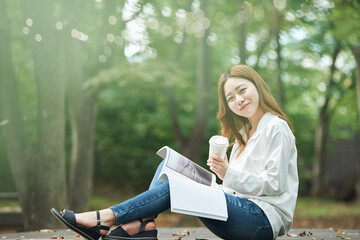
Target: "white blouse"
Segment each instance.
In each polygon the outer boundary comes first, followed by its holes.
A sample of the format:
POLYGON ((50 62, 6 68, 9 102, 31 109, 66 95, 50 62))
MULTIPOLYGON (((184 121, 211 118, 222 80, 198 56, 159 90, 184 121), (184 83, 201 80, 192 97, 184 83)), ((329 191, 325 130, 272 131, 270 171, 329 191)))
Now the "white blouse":
POLYGON ((272 227, 274 238, 287 233, 292 223, 298 192, 297 151, 295 143, 295 138, 286 122, 277 116, 270 113, 265 113, 261 119, 254 134, 248 141, 244 129, 240 131, 247 145, 238 157, 239 147, 238 142, 233 146, 229 161, 229 167, 225 175, 222 188, 227 193, 251 200, 259 206, 265 213, 272 227))

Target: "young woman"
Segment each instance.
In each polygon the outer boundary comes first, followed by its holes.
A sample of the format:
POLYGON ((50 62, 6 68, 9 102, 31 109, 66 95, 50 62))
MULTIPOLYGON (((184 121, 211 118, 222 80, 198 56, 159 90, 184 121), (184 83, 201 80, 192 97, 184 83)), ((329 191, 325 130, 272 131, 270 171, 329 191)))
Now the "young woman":
MULTIPOLYGON (((286 233, 291 225, 296 203, 298 188, 297 153, 291 124, 283 112, 276 103, 265 81, 250 67, 243 65, 237 65, 232 67, 220 77, 218 88, 219 100, 219 110, 218 117, 220 121, 222 135, 234 141, 229 161, 226 156, 222 159, 215 155, 210 156, 207 163, 210 168, 224 182, 219 187, 223 189, 227 203, 228 213, 228 221, 222 221, 203 218, 199 218, 214 234, 223 239, 274 239, 278 236, 286 233)), ((148 191, 117 205, 99 211, 76 214, 69 210, 59 212, 54 209, 50 210, 54 216, 70 228, 84 237, 90 239, 123 239, 157 239, 157 231, 153 218, 170 207, 169 183, 158 181, 158 176, 163 163, 161 162, 148 191), (114 225, 121 225, 109 233, 109 227, 114 225)))

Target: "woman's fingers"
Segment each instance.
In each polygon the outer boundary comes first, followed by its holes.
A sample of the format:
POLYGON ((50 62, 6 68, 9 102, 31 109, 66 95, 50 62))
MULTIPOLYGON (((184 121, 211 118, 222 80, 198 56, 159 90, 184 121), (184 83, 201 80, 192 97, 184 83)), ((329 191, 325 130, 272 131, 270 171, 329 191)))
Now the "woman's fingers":
POLYGON ((210 155, 210 159, 209 157, 208 162, 219 163, 217 164, 222 163, 226 160, 224 159, 223 159, 216 155, 210 155))
POLYGON ((211 156, 210 154, 210 159, 212 159, 218 161, 222 161, 222 160, 218 155, 214 154, 212 154, 211 156))

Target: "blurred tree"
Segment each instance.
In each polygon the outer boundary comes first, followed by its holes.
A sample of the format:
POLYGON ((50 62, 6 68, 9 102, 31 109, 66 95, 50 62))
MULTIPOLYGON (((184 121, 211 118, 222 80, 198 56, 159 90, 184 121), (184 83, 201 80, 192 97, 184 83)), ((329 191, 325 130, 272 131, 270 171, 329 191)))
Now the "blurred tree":
POLYGON ((276 62, 277 63, 276 78, 277 85, 276 92, 276 97, 277 101, 281 108, 284 108, 285 102, 285 96, 282 77, 282 68, 281 45, 280 41, 281 33, 281 29, 283 22, 283 16, 284 18, 282 11, 285 7, 284 5, 280 5, 275 3, 280 1, 274 1, 273 13, 273 23, 271 28, 270 31, 275 37, 276 45, 276 51, 277 55, 276 62))
POLYGON ((337 59, 339 53, 341 49, 340 43, 337 40, 336 42, 332 56, 332 62, 328 84, 324 104, 320 107, 319 122, 315 134, 315 159, 313 167, 313 171, 312 194, 313 197, 320 197, 324 189, 325 177, 326 148, 325 147, 329 134, 329 124, 333 111, 329 105, 333 92, 334 85, 336 84, 334 80, 335 67, 335 63, 337 59))
POLYGON ((31 198, 32 194, 35 190, 31 188, 30 181, 28 181, 34 178, 28 170, 33 163, 34 165, 34 156, 25 129, 23 122, 23 117, 20 104, 17 83, 14 72, 11 48, 10 22, 8 21, 6 1, 0 1, 0 71, 0 110, 1 128, 7 155, 11 168, 12 174, 14 177, 16 188, 18 192, 21 206, 23 213, 27 216, 27 220, 25 222, 25 227, 31 226, 31 213, 32 203, 31 198))
POLYGON ((237 13, 239 22, 238 32, 239 32, 238 42, 239 56, 240 60, 240 64, 246 64, 247 55, 246 50, 246 44, 247 34, 246 28, 249 16, 249 14, 251 6, 248 1, 240 1, 239 6, 239 12, 237 13))
MULTIPOLYGON (((173 94, 173 86, 169 86, 167 95, 168 97, 169 113, 176 141, 179 145, 181 153, 196 162, 199 162, 202 152, 202 148, 205 138, 205 131, 207 127, 209 108, 208 101, 209 103, 210 59, 210 50, 207 41, 209 34, 209 26, 199 29, 198 35, 201 34, 198 38, 197 61, 196 92, 195 121, 190 135, 188 138, 184 136, 179 126, 179 121, 176 112, 176 107, 177 105, 176 100, 173 94)), ((208 16, 208 2, 205 0, 200 2, 200 8, 196 10, 203 19, 209 21, 208 16)), ((184 43, 178 45, 174 60, 175 63, 179 61, 184 43)), ((199 22, 201 19, 198 19, 199 22)))
MULTIPOLYGON (((359 73, 360 69, 359 58, 360 50, 359 52, 360 40, 360 26, 358 23, 360 20, 360 5, 359 1, 354 1, 348 0, 344 1, 338 0, 333 0, 337 7, 329 14, 329 18, 334 26, 334 35, 339 39, 346 41, 352 51, 355 58, 356 67, 357 71, 357 76, 355 81, 356 91, 357 99, 356 97, 358 116, 358 126, 360 129, 360 80, 359 73)), ((357 201, 360 202, 360 157, 357 164, 357 178, 356 189, 357 201)))
POLYGON ((64 27, 64 31, 69 34, 62 34, 62 60, 64 72, 63 76, 66 81, 66 86, 67 100, 71 129, 71 156, 69 170, 68 191, 69 207, 75 211, 79 212, 88 210, 88 203, 91 196, 93 184, 94 144, 95 125, 96 113, 96 107, 97 101, 95 92, 89 94, 84 88, 85 81, 81 59, 82 43, 79 39, 70 35, 71 30, 75 30, 79 27, 80 5, 79 1, 74 2, 69 0, 63 1, 63 21, 67 23, 64 27))
MULTIPOLYGON (((209 28, 204 27, 201 31, 202 37, 199 38, 198 47, 198 51, 197 78, 197 89, 195 123, 192 132, 190 140, 186 143, 186 147, 182 148, 182 152, 187 156, 191 156, 193 160, 198 162, 201 156, 202 151, 201 146, 203 146, 205 136, 205 132, 207 125, 209 113, 209 104, 208 106, 209 98, 209 92, 210 70, 210 49, 207 43, 207 41, 209 34, 209 28)), ((203 11, 203 17, 208 20, 208 0, 203 0, 199 2, 201 3, 199 11, 203 11)))
POLYGON ((65 122, 64 109, 65 99, 64 82, 59 76, 60 61, 59 54, 59 34, 55 28, 56 22, 53 16, 54 2, 32 1, 23 1, 22 6, 25 19, 32 22, 32 31, 29 35, 28 43, 31 47, 33 55, 33 60, 37 86, 38 106, 37 148, 36 155, 28 167, 28 196, 19 196, 25 198, 29 205, 30 211, 24 214, 26 229, 38 229, 41 227, 52 227, 57 221, 49 214, 49 210, 53 207, 59 208, 65 205, 66 201, 65 158, 64 136, 65 138, 65 122))
MULTIPOLYGON (((175 86, 174 83, 166 84, 166 85, 168 113, 171 121, 172 130, 175 137, 175 140, 180 147, 180 151, 182 152, 185 147, 185 144, 186 140, 181 130, 181 128, 177 114, 178 110, 177 108, 179 104, 177 103, 176 98, 174 91, 175 86)), ((181 29, 182 37, 181 41, 177 44, 175 53, 174 54, 173 59, 172 61, 174 66, 176 66, 180 65, 180 61, 184 51, 185 40, 183 39, 187 37, 184 30, 185 29, 181 29)), ((186 12, 190 10, 190 6, 185 8, 186 12)), ((189 5, 191 5, 191 1, 190 0, 189 5)), ((192 160, 196 161, 196 158, 192 160)))
MULTIPOLYGON (((360 43, 352 48, 355 58, 357 67, 356 78, 356 84, 355 82, 356 88, 357 103, 358 117, 358 123, 360 127, 360 43)), ((356 188, 357 202, 360 203, 360 159, 358 159, 357 163, 357 177, 356 188)))

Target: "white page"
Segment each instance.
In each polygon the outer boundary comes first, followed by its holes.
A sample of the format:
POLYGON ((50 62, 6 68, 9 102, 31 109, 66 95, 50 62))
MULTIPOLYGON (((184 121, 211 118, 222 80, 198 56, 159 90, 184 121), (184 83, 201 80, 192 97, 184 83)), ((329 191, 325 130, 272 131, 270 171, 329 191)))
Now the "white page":
POLYGON ((167 176, 169 180, 170 186, 171 212, 174 212, 196 216, 210 218, 219 220, 226 221, 228 216, 225 195, 221 190, 209 187, 184 178, 171 174, 167 176))
POLYGON ((156 153, 161 157, 166 160, 164 165, 161 171, 159 179, 164 181, 167 179, 163 179, 163 173, 169 174, 173 174, 177 175, 181 174, 185 177, 193 178, 193 180, 206 185, 210 185, 215 188, 216 184, 216 179, 215 175, 197 164, 183 156, 169 147, 165 146, 156 153))

